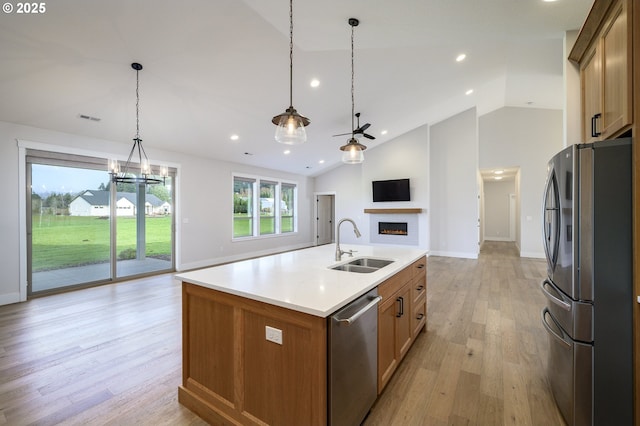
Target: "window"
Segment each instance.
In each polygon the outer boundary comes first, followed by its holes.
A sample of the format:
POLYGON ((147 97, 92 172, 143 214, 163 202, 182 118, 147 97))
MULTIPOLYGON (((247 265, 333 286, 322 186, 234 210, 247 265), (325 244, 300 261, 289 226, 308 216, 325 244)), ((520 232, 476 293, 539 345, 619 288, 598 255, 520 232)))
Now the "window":
POLYGON ((297 230, 295 213, 297 209, 297 187, 295 183, 278 181, 273 179, 245 176, 233 176, 233 238, 240 238, 266 236, 271 236, 288 233, 292 233, 297 230))
POLYGON ((281 224, 280 228, 282 233, 293 232, 295 228, 294 225, 294 201, 296 198, 296 186, 292 184, 284 183, 281 186, 281 200, 280 204, 281 208, 281 224))
POLYGON ((276 215, 276 191, 277 183, 266 181, 260 181, 260 235, 276 234, 276 223, 275 219, 276 215))
POLYGON ((255 179, 251 179, 236 177, 234 178, 233 211, 233 234, 234 238, 239 237, 253 236, 253 198, 255 179))

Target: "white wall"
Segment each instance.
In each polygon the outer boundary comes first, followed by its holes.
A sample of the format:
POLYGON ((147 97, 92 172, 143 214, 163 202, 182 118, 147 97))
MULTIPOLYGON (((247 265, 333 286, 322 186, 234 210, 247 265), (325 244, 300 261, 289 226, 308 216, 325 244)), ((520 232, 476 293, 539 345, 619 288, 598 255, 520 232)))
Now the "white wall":
POLYGON ((541 236, 541 207, 543 188, 546 177, 546 166, 549 159, 563 147, 563 110, 506 107, 479 117, 479 164, 480 168, 513 167, 520 166, 519 184, 520 196, 519 236, 520 254, 524 257, 544 257, 541 236))
MULTIPOLYGON (((341 233, 341 243, 370 244, 370 215, 363 212, 364 208, 423 208, 423 213, 418 215, 419 223, 419 248, 428 249, 429 233, 428 223, 429 187, 428 126, 425 125, 400 136, 380 146, 365 150, 365 161, 359 165, 342 165, 315 178, 315 187, 317 192, 335 192, 336 223, 345 216, 355 220, 362 234, 358 240, 351 231, 341 233), (371 182, 375 180, 396 179, 399 178, 410 178, 411 202, 395 202, 373 203, 371 182)), ((374 145, 375 141, 367 144, 374 145)))
POLYGON ((477 178, 478 162, 478 127, 475 107, 430 127, 430 210, 431 254, 458 257, 477 258, 478 252, 479 187, 477 178))
MULTIPOLYGON (((177 235, 176 247, 178 269, 187 269, 312 245, 312 203, 315 179, 302 176, 171 152, 156 151, 149 145, 144 147, 152 159, 179 166, 176 219, 177 235), (276 237, 240 242, 232 242, 232 172, 240 172, 295 181, 298 185, 299 209, 298 233, 282 237, 276 237)), ((26 189, 21 188, 19 182, 19 151, 16 140, 22 140, 64 147, 68 150, 89 151, 106 154, 105 158, 128 154, 131 145, 90 138, 8 123, 0 121, 0 190, 3 195, 4 208, 0 212, 0 234, 4 241, 0 248, 0 269, 4 273, 0 283, 0 305, 19 301, 20 283, 26 282, 20 267, 20 254, 27 242, 20 237, 19 194, 26 189)))
MULTIPOLYGON (((563 122, 564 131, 563 140, 563 147, 582 142, 581 127, 581 84, 580 79, 579 66, 565 59, 563 63, 563 81, 564 95, 563 122)), ((567 58, 576 41, 579 31, 573 30, 565 32, 564 43, 563 58, 567 58)))
POLYGON ((515 180, 510 180, 506 181, 486 181, 483 186, 484 190, 484 239, 496 241, 510 241, 510 194, 515 194, 515 180))

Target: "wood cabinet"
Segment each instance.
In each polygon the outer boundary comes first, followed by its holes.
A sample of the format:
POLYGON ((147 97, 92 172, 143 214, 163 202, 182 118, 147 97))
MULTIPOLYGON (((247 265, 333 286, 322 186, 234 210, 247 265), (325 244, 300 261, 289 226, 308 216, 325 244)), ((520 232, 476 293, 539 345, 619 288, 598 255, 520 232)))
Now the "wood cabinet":
POLYGON ((589 142, 613 138, 629 130, 633 121, 632 89, 632 41, 630 0, 617 0, 592 9, 592 13, 599 13, 603 14, 588 44, 584 42, 577 43, 568 58, 580 63, 582 124, 582 142, 589 142))
POLYGON ((216 291, 183 282, 183 384, 179 388, 178 401, 211 424, 276 425, 300 424, 311 425, 325 425, 327 420, 327 338, 326 319, 216 291), (265 340, 265 326, 276 328, 282 331, 282 345, 265 340))
POLYGON ((379 305, 378 334, 378 393, 381 393, 397 368, 402 359, 407 353, 420 330, 426 330, 426 257, 423 257, 394 276, 383 282, 378 288, 378 293, 383 298, 379 305))

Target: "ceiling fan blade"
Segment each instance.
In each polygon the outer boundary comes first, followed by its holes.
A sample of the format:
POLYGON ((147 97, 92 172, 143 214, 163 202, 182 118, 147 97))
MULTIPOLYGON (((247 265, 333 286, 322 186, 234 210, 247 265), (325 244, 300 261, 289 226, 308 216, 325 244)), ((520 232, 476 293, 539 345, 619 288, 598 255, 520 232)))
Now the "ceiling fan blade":
POLYGON ((332 137, 343 136, 347 135, 351 135, 352 133, 350 132, 348 133, 338 134, 332 135, 332 137))
POLYGON ((369 128, 371 124, 369 123, 365 123, 363 126, 358 128, 357 130, 360 132, 362 132, 369 128))
POLYGON ((363 133, 363 136, 366 138, 373 140, 375 139, 375 137, 365 133, 363 133))

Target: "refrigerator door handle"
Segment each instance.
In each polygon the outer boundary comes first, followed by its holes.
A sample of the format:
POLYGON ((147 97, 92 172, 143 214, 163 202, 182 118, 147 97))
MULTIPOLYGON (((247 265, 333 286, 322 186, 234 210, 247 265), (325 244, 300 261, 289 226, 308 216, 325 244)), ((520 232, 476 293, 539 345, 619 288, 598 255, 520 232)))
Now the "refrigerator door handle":
POLYGON ((555 296, 548 291, 546 287, 547 285, 552 286, 552 289, 557 293, 553 287, 551 282, 547 279, 544 279, 540 285, 541 290, 548 300, 561 308, 567 311, 571 311, 571 304, 566 302, 563 300, 555 296))
POLYGON ((552 330, 546 319, 547 313, 549 317, 550 317, 554 324, 561 332, 563 335, 562 329, 557 323, 556 321, 550 313, 547 307, 544 307, 541 312, 541 319, 544 326, 548 333, 555 338, 565 346, 566 346, 566 349, 571 349, 572 345, 571 343, 566 341, 564 337, 552 330))

